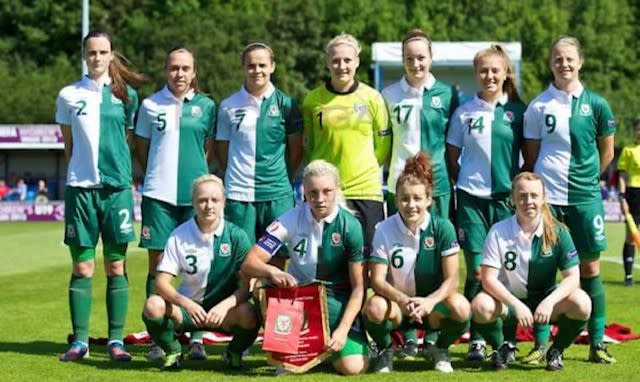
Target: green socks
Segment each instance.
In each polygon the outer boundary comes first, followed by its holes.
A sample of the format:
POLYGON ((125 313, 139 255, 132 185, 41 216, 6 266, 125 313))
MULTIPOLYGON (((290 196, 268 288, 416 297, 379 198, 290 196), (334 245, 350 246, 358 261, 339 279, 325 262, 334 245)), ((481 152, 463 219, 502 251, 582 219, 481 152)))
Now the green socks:
POLYGON ((441 349, 446 349, 458 338, 462 335, 469 326, 469 320, 461 322, 447 318, 446 318, 441 321, 440 335, 437 341, 437 347, 441 349))
POLYGON ((385 349, 389 347, 392 343, 390 333, 392 329, 393 325, 391 320, 387 319, 380 323, 376 323, 369 320, 365 319, 365 326, 367 331, 376 344, 378 345, 379 349, 385 349))
POLYGON ((581 278, 581 287, 589 296, 592 302, 592 312, 588 322, 588 328, 591 347, 602 343, 604 338, 605 320, 606 305, 604 287, 600 274, 592 278, 581 278))
POLYGON ((483 324, 475 323, 476 330, 487 342, 494 350, 497 350, 500 345, 504 342, 503 329, 503 320, 499 317, 495 322, 483 324))
POLYGON ((181 352, 182 348, 175 334, 175 326, 172 320, 167 317, 153 318, 147 318, 143 313, 142 318, 151 337, 154 343, 161 347, 167 354, 172 354, 181 352))
POLYGON ((562 352, 565 348, 569 347, 585 326, 587 322, 586 320, 577 320, 569 318, 565 315, 562 315, 558 322, 558 332, 554 341, 552 347, 557 349, 562 352))
POLYGON ((539 348, 547 348, 549 338, 551 329, 551 325, 546 324, 546 325, 535 323, 533 327, 533 331, 535 346, 539 348))
POLYGON ((120 275, 118 276, 108 276, 107 279, 106 300, 109 325, 109 340, 122 340, 123 336, 123 330, 128 308, 128 281, 125 275, 120 275))
POLYGON ((148 274, 147 276, 146 283, 146 296, 147 298, 151 296, 156 294, 155 289, 155 275, 148 274))
POLYGON ((231 329, 233 335, 233 339, 229 344, 227 349, 233 353, 242 353, 253 344, 257 336, 259 330, 259 326, 253 329, 244 329, 236 326, 231 329))
POLYGON ((73 331, 75 340, 83 342, 88 344, 89 340, 89 321, 92 303, 92 278, 86 278, 77 276, 72 274, 69 285, 69 302, 73 331))

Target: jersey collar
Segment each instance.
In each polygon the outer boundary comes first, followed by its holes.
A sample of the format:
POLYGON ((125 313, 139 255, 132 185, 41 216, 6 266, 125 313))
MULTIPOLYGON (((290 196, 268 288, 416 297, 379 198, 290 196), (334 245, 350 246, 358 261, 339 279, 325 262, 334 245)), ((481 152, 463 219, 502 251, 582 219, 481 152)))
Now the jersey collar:
POLYGON ((268 98, 273 94, 275 90, 275 87, 270 81, 267 87, 267 90, 261 97, 257 97, 253 95, 247 91, 244 85, 242 86, 240 91, 244 96, 245 98, 249 100, 253 100, 256 104, 260 105, 262 101, 268 98))
POLYGON ((354 80, 354 84, 348 89, 344 92, 340 92, 334 89, 331 83, 331 79, 329 79, 325 81, 325 88, 330 92, 334 94, 343 95, 347 95, 353 93, 357 90, 359 86, 359 82, 358 80, 354 80))
MULTIPOLYGON (((514 236, 515 237, 519 237, 519 236, 522 231, 522 229, 517 220, 517 216, 515 214, 509 219, 513 220, 511 222, 512 229, 514 236)), ((539 238, 542 237, 544 230, 544 221, 540 215, 539 222, 533 235, 539 238)))
MULTIPOLYGON (((333 222, 336 218, 339 212, 340 208, 340 207, 336 205, 334 211, 326 217, 317 222, 318 224, 322 222, 329 224, 333 222)), ((312 214, 311 208, 309 204, 305 203, 307 219, 311 222, 316 222, 312 214)))
POLYGON ((567 93, 555 87, 553 83, 551 83, 548 89, 552 94, 555 98, 566 99, 571 97, 575 98, 579 98, 582 94, 584 90, 584 87, 582 83, 579 83, 579 86, 571 93, 567 93))
POLYGON ((477 92, 474 96, 473 101, 475 104, 485 109, 490 110, 495 110, 496 106, 499 105, 504 105, 509 101, 508 96, 507 94, 503 94, 497 101, 496 105, 492 105, 487 102, 481 98, 480 98, 478 93, 477 92))
MULTIPOLYGON (((435 76, 430 72, 429 71, 427 81, 419 88, 417 90, 421 91, 422 92, 430 90, 435 84, 436 80, 435 76)), ((409 83, 406 78, 406 76, 403 76, 400 82, 402 90, 406 93, 409 93, 412 89, 416 89, 412 87, 409 83)))
MULTIPOLYGON (((218 226, 214 232, 213 233, 213 237, 218 237, 222 236, 224 230, 225 222, 224 218, 222 218, 218 226)), ((196 232, 200 233, 204 241, 205 240, 212 235, 206 234, 201 231, 198 225, 196 220, 197 218, 195 215, 191 220, 192 223, 196 232)))
POLYGON ((409 236, 414 236, 419 236, 420 232, 427 230, 428 227, 431 221, 431 215, 427 210, 426 214, 425 219, 419 227, 418 232, 414 235, 406 225, 405 225, 399 212, 398 212, 392 216, 400 232, 402 232, 409 236))
POLYGON ((112 81, 108 73, 104 73, 103 75, 96 80, 91 79, 88 75, 83 76, 82 81, 82 85, 87 88, 93 88, 97 90, 101 90, 103 86, 110 86, 112 82, 112 81))
MULTIPOLYGON (((181 100, 172 93, 168 86, 169 85, 165 85, 161 91, 163 96, 167 98, 171 99, 177 102, 181 102, 181 100)), ((184 102, 185 101, 191 101, 195 96, 195 91, 191 87, 183 97, 184 102)))

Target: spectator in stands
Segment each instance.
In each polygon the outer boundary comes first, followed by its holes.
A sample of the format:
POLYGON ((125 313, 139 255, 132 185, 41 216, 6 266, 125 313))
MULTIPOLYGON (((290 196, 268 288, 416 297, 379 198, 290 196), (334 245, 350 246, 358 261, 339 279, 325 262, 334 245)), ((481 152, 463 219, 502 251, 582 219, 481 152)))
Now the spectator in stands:
POLYGON ((15 195, 15 199, 21 201, 25 201, 27 197, 27 186, 24 179, 25 178, 19 178, 16 185, 12 190, 12 191, 10 195, 15 195))
POLYGON ((45 179, 40 178, 38 181, 38 188, 36 194, 35 203, 47 203, 49 199, 48 194, 48 189, 47 184, 45 179))
POLYGON ((0 200, 4 200, 8 195, 11 191, 10 187, 7 185, 4 179, 0 179, 0 200))

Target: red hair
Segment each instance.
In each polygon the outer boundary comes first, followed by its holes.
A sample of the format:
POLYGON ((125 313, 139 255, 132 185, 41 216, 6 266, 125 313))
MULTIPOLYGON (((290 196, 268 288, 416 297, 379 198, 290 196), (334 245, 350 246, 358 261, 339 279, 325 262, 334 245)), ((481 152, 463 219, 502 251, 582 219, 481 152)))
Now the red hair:
POLYGON ((398 188, 402 185, 406 183, 413 185, 418 184, 422 184, 424 185, 428 195, 430 195, 433 187, 433 173, 432 164, 429 156, 420 150, 414 157, 407 159, 403 172, 400 175, 396 184, 396 194, 398 188))

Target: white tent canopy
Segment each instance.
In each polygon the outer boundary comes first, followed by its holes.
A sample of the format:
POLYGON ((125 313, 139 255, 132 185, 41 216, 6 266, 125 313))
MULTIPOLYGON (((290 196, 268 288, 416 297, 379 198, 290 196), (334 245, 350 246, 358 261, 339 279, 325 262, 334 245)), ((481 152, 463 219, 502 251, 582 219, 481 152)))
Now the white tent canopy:
MULTIPOLYGON (((435 76, 452 84, 459 84, 463 91, 473 93, 476 87, 472 72, 473 58, 479 50, 489 47, 494 42, 432 42, 433 55, 432 68, 435 76)), ((389 84, 398 80, 403 73, 402 64, 402 49, 401 42, 377 42, 372 44, 372 56, 375 87, 380 89, 389 84)), ((520 42, 499 43, 514 62, 516 73, 516 80, 519 86, 521 54, 522 49, 520 42)))

